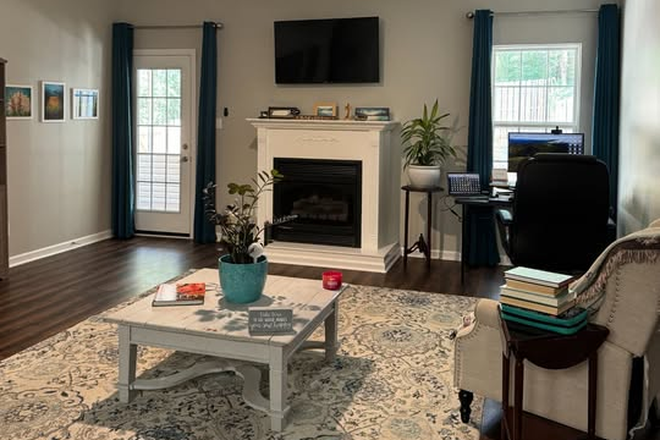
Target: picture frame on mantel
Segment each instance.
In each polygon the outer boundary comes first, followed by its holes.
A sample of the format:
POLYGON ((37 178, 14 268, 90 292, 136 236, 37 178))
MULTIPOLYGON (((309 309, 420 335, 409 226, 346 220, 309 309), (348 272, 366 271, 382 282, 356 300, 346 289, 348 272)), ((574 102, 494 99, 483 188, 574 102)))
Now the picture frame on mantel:
POLYGON ((317 102, 314 106, 314 116, 333 117, 337 117, 338 111, 338 104, 335 102, 317 102))
POLYGON ((391 121, 390 109, 387 107, 355 107, 355 120, 376 121, 391 121))

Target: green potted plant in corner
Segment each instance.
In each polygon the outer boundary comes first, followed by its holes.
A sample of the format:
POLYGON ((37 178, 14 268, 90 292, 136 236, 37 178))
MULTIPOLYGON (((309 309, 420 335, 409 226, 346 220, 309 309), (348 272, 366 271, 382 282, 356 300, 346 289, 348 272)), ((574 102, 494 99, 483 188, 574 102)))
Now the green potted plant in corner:
POLYGON ((422 117, 413 119, 404 124, 401 134, 403 146, 404 168, 406 168, 411 186, 419 188, 427 188, 440 186, 441 166, 448 157, 456 157, 456 152, 451 143, 451 137, 454 131, 453 127, 443 125, 443 120, 448 117, 450 113, 439 114, 438 105, 437 98, 430 112, 425 103, 422 117))
POLYGON ((221 242, 227 253, 219 258, 220 281, 225 300, 232 303, 248 303, 258 300, 262 295, 268 271, 268 263, 266 257, 263 253, 263 247, 259 242, 259 238, 267 225, 258 226, 254 218, 254 214, 259 198, 263 192, 270 190, 271 186, 283 177, 276 169, 269 173, 264 171, 258 174, 258 179, 253 179, 252 184, 228 183, 228 194, 235 196, 234 202, 228 205, 222 213, 217 212, 215 205, 216 183, 210 182, 203 191, 206 217, 211 223, 220 227, 222 235, 221 242))

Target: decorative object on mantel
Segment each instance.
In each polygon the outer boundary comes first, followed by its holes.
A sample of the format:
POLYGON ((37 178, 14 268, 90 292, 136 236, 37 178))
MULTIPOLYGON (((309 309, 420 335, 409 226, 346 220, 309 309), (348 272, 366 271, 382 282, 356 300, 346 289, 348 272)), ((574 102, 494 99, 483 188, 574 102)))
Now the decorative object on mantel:
POLYGON ((347 103, 344 108, 345 110, 345 115, 344 119, 347 120, 351 119, 351 107, 350 103, 347 103))
POLYGON ((411 186, 418 188, 430 188, 440 186, 441 166, 448 157, 456 157, 456 152, 451 143, 451 137, 455 129, 450 126, 442 126, 442 120, 448 117, 450 113, 439 114, 438 100, 436 100, 430 112, 425 103, 422 117, 413 119, 404 124, 401 134, 402 142, 404 146, 403 153, 405 161, 404 168, 407 168, 411 186))
POLYGON ((268 107, 268 118, 280 118, 289 119, 294 117, 300 115, 300 110, 296 107, 268 107))
POLYGON ((390 109, 387 107, 355 107, 355 118, 359 120, 376 121, 390 121, 390 109))
POLYGON ((314 115, 298 115, 293 118, 293 119, 304 120, 338 120, 337 116, 314 115))
POLYGON ((337 113, 338 106, 336 102, 319 102, 314 105, 314 115, 320 116, 324 116, 337 117, 337 113))
POLYGON ((260 227, 254 219, 254 214, 257 203, 261 194, 269 190, 272 185, 284 177, 275 169, 269 173, 264 171, 258 174, 258 180, 254 178, 252 184, 246 184, 228 183, 228 194, 236 196, 234 203, 228 205, 223 213, 218 213, 215 206, 215 195, 216 183, 210 182, 204 190, 205 214, 211 223, 221 227, 222 237, 221 241, 228 253, 219 258, 220 281, 225 300, 231 303, 248 303, 256 301, 261 297, 265 283, 268 270, 268 263, 262 247, 258 242, 261 234, 266 226, 260 227))

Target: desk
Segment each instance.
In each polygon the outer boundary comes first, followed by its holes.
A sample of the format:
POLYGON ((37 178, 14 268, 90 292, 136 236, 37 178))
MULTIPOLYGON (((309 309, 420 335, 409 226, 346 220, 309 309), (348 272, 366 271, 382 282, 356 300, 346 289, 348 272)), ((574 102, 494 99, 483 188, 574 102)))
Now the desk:
POLYGON ((484 198, 464 197, 455 197, 455 203, 462 206, 462 217, 461 222, 462 226, 461 249, 461 284, 464 284, 464 277, 465 267, 467 263, 470 236, 467 230, 466 215, 467 210, 471 207, 512 208, 513 204, 513 198, 501 196, 497 197, 484 198))

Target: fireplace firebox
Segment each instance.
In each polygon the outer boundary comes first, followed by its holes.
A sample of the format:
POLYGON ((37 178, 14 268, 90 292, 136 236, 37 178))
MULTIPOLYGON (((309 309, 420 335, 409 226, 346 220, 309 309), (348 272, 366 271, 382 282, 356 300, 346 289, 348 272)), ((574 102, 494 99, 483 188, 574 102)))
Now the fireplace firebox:
POLYGON ((361 207, 362 161, 279 158, 274 158, 274 168, 284 175, 284 179, 273 187, 273 218, 292 215, 298 216, 295 220, 273 228, 272 239, 281 241, 352 247, 361 247, 361 207))

